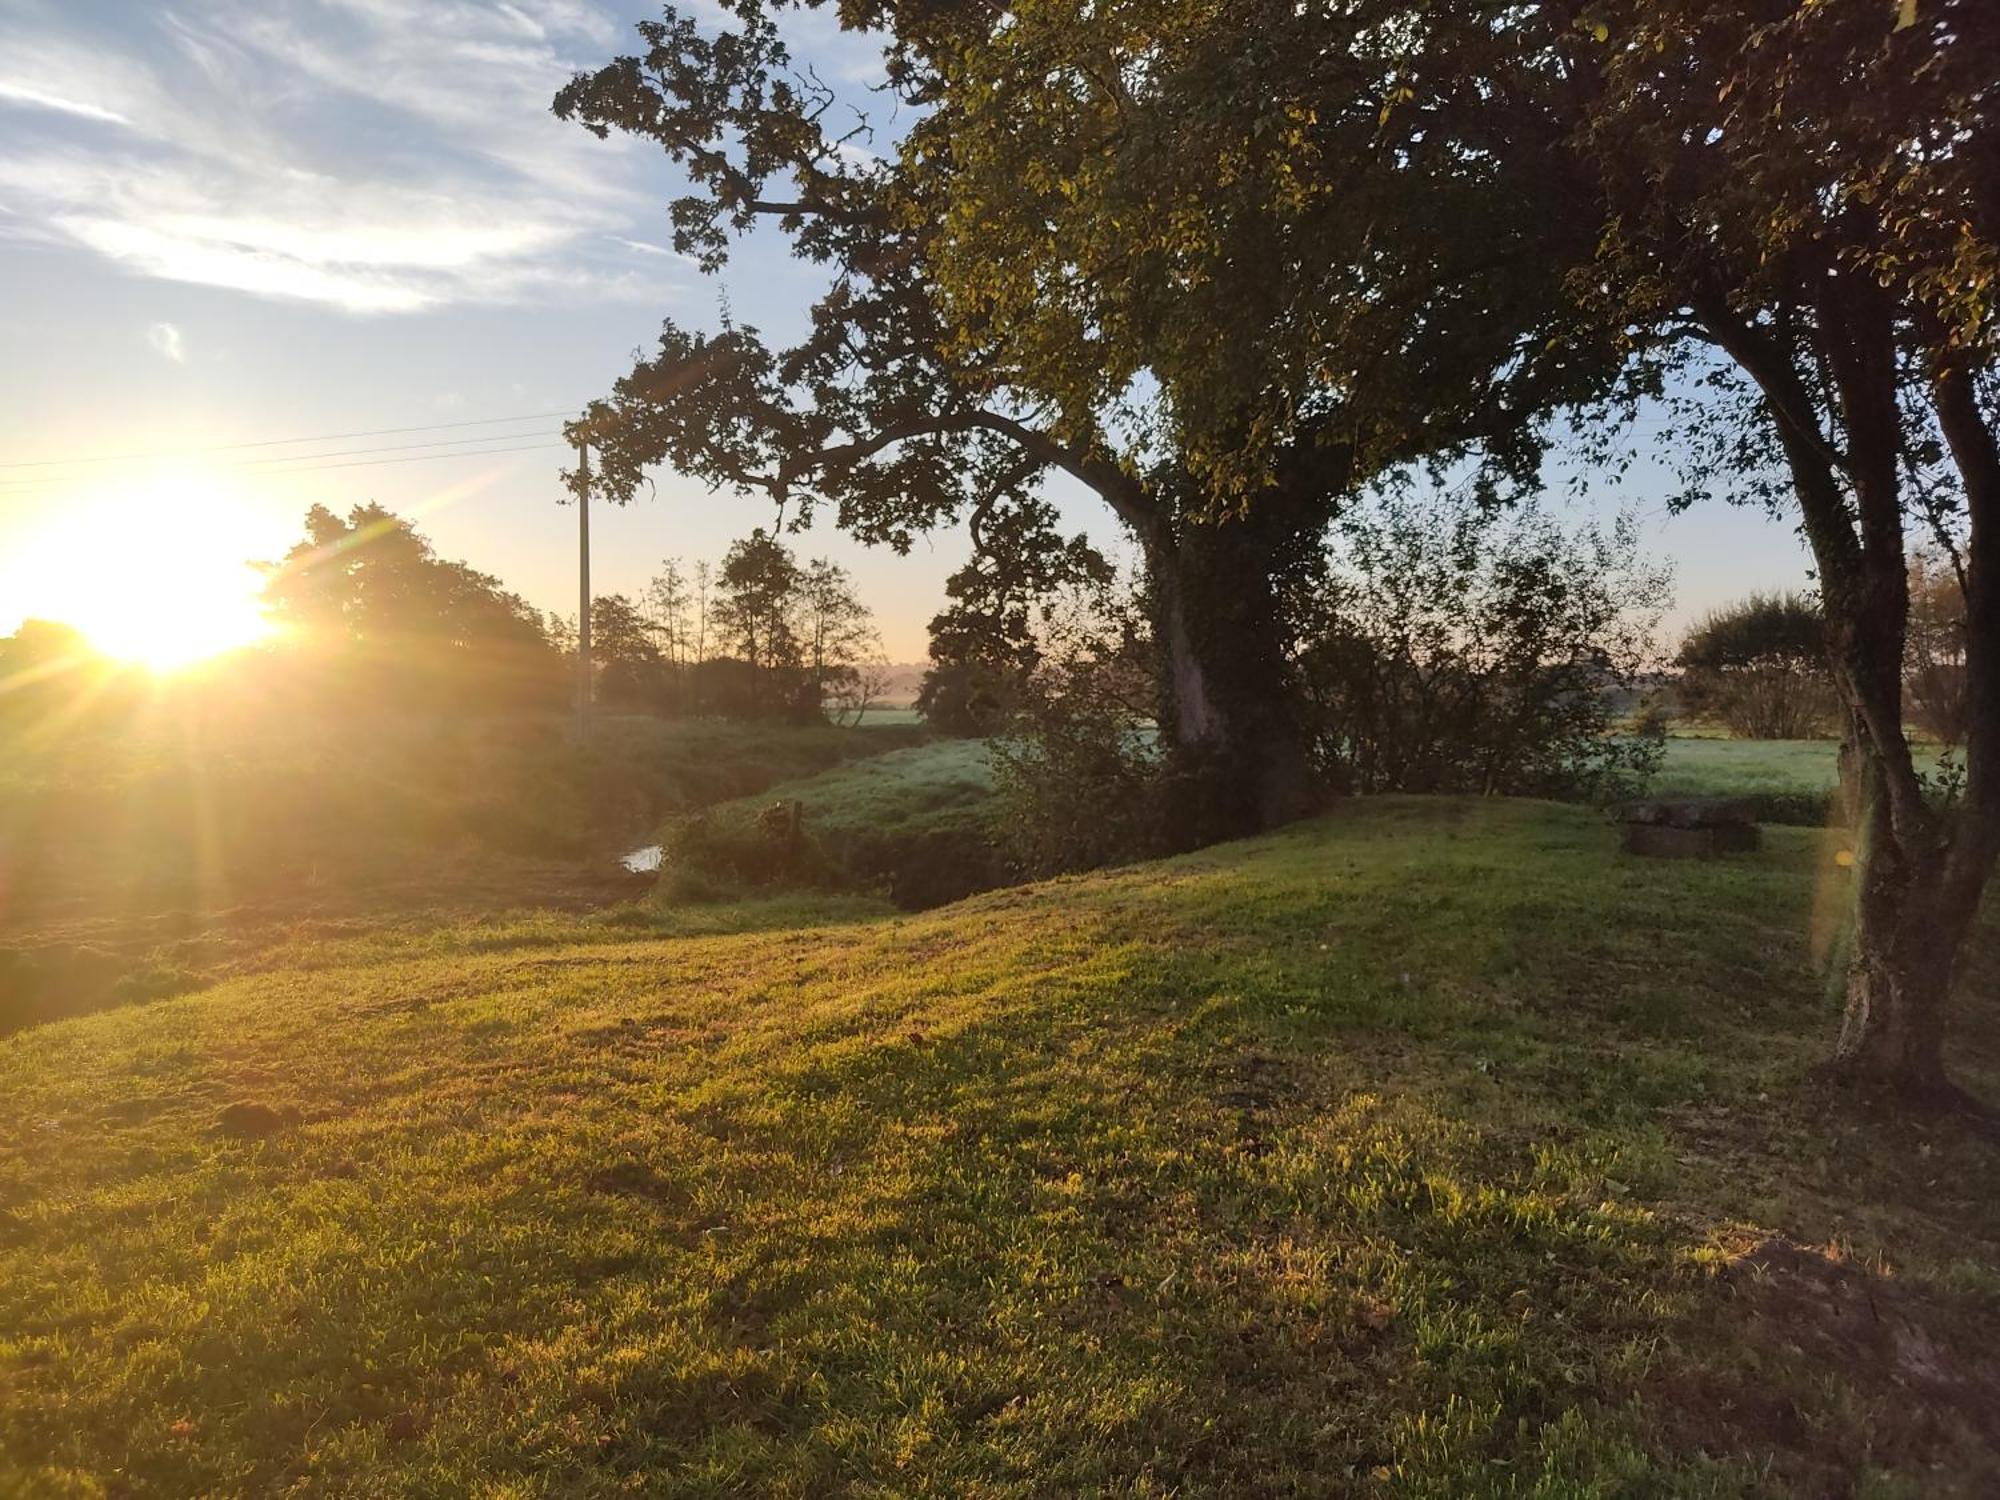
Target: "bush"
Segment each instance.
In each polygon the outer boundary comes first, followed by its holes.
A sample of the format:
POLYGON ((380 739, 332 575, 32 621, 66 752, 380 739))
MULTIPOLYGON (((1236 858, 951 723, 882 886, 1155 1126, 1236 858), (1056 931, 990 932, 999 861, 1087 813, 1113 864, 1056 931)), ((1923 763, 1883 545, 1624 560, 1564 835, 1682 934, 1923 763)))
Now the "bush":
MULTIPOLYGON (((1424 503, 1392 491, 1349 513, 1317 553, 1286 580, 1284 606, 1293 634, 1294 683, 1313 733, 1320 772, 1332 790, 1356 793, 1403 791, 1609 798, 1632 792, 1657 766, 1664 746, 1661 717, 1639 705, 1667 579, 1641 561, 1632 524, 1564 531, 1532 506, 1505 512, 1451 497, 1424 503)), ((1214 840, 1229 821, 1214 803, 1218 783, 1187 755, 1167 757, 1147 717, 1142 665, 1150 655, 1136 601, 1107 587, 1083 595, 1045 629, 1013 723, 996 744, 997 836, 1020 870, 1041 875, 1174 852, 1214 840)))
POLYGON ((1076 693, 1029 703, 1009 734, 995 742, 996 834, 1012 862, 1030 876, 1089 869, 1148 856, 1164 849, 1162 760, 1152 739, 1126 717, 1076 693))
POLYGON ((1635 700, 1651 653, 1651 633, 1666 597, 1666 577, 1640 560, 1632 524, 1565 531, 1532 505, 1505 513, 1456 496, 1424 501, 1393 491, 1356 510, 1336 526, 1311 591, 1292 606, 1302 625, 1297 657, 1326 775, 1339 790, 1603 797, 1625 794, 1657 765, 1663 736, 1656 715, 1640 714, 1635 729, 1612 732, 1635 700))
POLYGON ((1825 624, 1817 602, 1804 595, 1756 595, 1708 615, 1688 634, 1680 653, 1683 707, 1689 712, 1719 722, 1740 738, 1766 740, 1822 737, 1838 719, 1839 706, 1825 649, 1825 624))
POLYGON ((1144 662, 1147 652, 1137 598, 1109 584, 1071 593, 1045 614, 1045 636, 1034 671, 1024 676, 1014 719, 993 745, 997 839, 1012 862, 1028 876, 1082 870, 1166 852, 1171 808, 1165 761, 1145 712, 1144 662))
POLYGON ((662 868, 666 871, 672 894, 682 899, 702 900, 724 898, 745 889, 785 885, 825 884, 829 866, 821 850, 805 835, 802 810, 797 801, 782 800, 770 803, 750 818, 703 811, 679 819, 668 831, 663 842, 662 868))

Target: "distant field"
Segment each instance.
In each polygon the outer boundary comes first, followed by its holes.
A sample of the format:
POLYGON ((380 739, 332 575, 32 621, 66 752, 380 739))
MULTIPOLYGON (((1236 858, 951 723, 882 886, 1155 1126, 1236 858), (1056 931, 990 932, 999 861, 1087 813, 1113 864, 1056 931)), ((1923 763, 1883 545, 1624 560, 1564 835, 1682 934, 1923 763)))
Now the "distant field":
POLYGON ((923 717, 915 707, 906 705, 869 706, 864 712, 860 721, 864 728, 880 725, 891 726, 919 725, 924 722, 923 717))
POLYGON ((1767 741, 1675 737, 1668 740, 1662 768, 1649 789, 1655 794, 1747 797, 1757 804, 1759 816, 1768 821, 1818 826, 1825 821, 1827 802, 1837 783, 1837 743, 1823 740, 1767 741))
MULTIPOLYGON (((1371 798, 1266 839, 901 915, 845 899, 463 922, 434 932, 311 942, 208 992, 39 1027, 0 1043, 0 1495, 236 1495, 1225 1497, 1330 1494, 1401 1500, 1990 1496, 2000 1491, 1992 1394, 2000 1325, 1995 1147, 1964 1126, 1861 1116, 1812 1080, 1835 1019, 1815 963, 1823 911, 1845 877, 1814 830, 1773 828, 1761 853, 1713 863, 1630 860, 1591 810, 1501 799, 1371 798)), ((1963 1081, 2000 1092, 2000 1014, 1967 1005, 1953 1051, 1963 1081)), ((1992 932, 1975 951, 1968 993, 2000 983, 1992 932)))
MULTIPOLYGON (((1670 737, 1663 765, 1650 790, 1660 795, 1717 795, 1750 798, 1764 821, 1820 827, 1827 819, 1828 801, 1838 782, 1838 743, 1828 740, 1759 741, 1698 737, 1670 737)), ((1937 762, 1937 751, 1919 751, 1919 764, 1929 768, 1937 762)))

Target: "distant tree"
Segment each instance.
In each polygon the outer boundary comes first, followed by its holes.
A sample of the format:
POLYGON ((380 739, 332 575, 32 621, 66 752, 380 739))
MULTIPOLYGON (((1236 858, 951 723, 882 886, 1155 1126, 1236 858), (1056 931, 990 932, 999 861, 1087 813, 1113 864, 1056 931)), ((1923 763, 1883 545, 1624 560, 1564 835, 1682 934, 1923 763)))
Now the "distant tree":
POLYGON ((648 584, 644 597, 644 610, 647 625, 663 660, 670 668, 680 669, 690 665, 694 655, 693 628, 691 613, 692 601, 689 583, 678 558, 663 559, 660 570, 648 584))
POLYGON ((1802 594, 1757 594, 1707 615, 1686 635, 1677 660, 1682 670, 1681 699, 1687 712, 1717 720, 1741 738, 1766 740, 1810 738, 1825 735, 1841 718, 1827 651, 1825 621, 1816 600, 1802 594))
POLYGON ((857 719, 871 694, 865 691, 864 672, 879 665, 883 653, 871 612, 860 600, 846 571, 823 557, 810 562, 799 577, 798 608, 802 664, 806 674, 805 693, 823 710, 838 700, 843 714, 851 712, 857 719))
POLYGON ((835 679, 828 688, 825 706, 826 715, 837 724, 852 725, 861 723, 870 707, 879 702, 889 688, 891 680, 885 665, 877 659, 859 664, 835 679))
POLYGON ((320 505, 307 512, 305 537, 278 563, 264 565, 266 607, 295 652, 334 673, 350 700, 381 706, 514 708, 552 705, 562 698, 562 665, 540 615, 492 577, 455 562, 440 560, 411 523, 372 503, 353 507, 345 519, 320 505))
POLYGON ((719 648, 744 664, 746 697, 727 706, 743 716, 800 716, 808 712, 802 688, 805 649, 798 630, 798 607, 804 576, 787 546, 760 527, 728 548, 717 572, 713 617, 719 648))
POLYGON ((664 707, 668 689, 668 669, 648 620, 631 600, 622 594, 594 597, 591 609, 593 664, 597 674, 596 691, 598 700, 606 705, 636 711, 658 712, 664 707))
POLYGON ((1966 604, 1962 581, 1950 558, 1938 550, 1913 553, 1909 573, 1910 610, 1905 653, 1904 698, 1908 718, 1919 730, 1946 746, 1963 744, 1968 727, 1966 604))

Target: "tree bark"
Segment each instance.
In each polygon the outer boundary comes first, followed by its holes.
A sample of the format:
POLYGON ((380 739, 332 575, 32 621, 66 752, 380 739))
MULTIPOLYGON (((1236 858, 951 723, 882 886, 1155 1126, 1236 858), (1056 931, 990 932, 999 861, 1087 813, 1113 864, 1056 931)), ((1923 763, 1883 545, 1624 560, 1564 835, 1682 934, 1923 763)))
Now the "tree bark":
MULTIPOLYGON (((1992 800, 2000 744, 1990 740, 1969 757, 1977 763, 1964 807, 1948 817, 1928 804, 1903 724, 1902 662, 1909 607, 1904 531, 1906 507, 1897 472, 1898 424, 1892 321, 1878 290, 1860 277, 1829 273, 1819 301, 1817 338, 1840 410, 1844 450, 1823 430, 1814 400, 1785 350, 1714 297, 1698 300, 1697 313, 1719 343, 1757 383, 1775 420, 1819 573, 1834 674, 1850 719, 1842 757, 1841 800, 1856 803, 1855 900, 1844 1022, 1833 1060, 1835 1074, 1929 1104, 1962 1103, 1943 1068, 1943 1038, 1953 979, 2000 841, 2000 807, 1992 800)), ((2000 458, 1963 380, 1946 371, 1932 395, 1966 486, 1973 538, 1992 552, 2000 499, 2000 458)), ((1993 687, 1991 655, 1967 670, 1993 687)))
POLYGON ((1295 539, 1279 521, 1232 520, 1215 523, 1183 522, 1178 528, 1156 527, 1145 542, 1160 679, 1161 727, 1175 775, 1183 781, 1186 795, 1176 801, 1171 842, 1188 845, 1261 832, 1308 815, 1320 804, 1320 791, 1288 661, 1275 580, 1284 544, 1295 539))
POLYGON ((1955 1096, 1942 1061, 1946 1014, 1966 925, 1937 900, 1940 863, 1935 850, 1910 850, 1900 839, 1884 793, 1881 762, 1865 743, 1861 748, 1860 808, 1852 953, 1847 974, 1845 1014, 1833 1061, 1835 1074, 1855 1082, 1890 1089, 1912 1099, 1942 1102, 1955 1096))

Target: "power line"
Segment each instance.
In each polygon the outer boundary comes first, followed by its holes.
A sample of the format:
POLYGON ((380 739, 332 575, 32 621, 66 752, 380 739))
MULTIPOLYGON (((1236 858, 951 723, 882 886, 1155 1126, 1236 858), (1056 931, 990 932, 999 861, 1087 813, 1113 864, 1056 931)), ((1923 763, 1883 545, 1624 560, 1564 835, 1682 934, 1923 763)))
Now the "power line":
POLYGON ((295 469, 282 469, 273 471, 279 473, 309 473, 346 468, 421 462, 439 459, 486 456, 500 454, 568 448, 568 444, 558 439, 537 442, 521 445, 455 453, 431 453, 408 457, 352 461, 295 469))
MULTIPOLYGON (((307 474, 348 468, 413 463, 455 458, 473 458, 531 451, 566 448, 567 444, 552 436, 536 435, 544 440, 519 445, 416 454, 399 457, 352 459, 336 463, 310 462, 323 455, 297 455, 279 462, 297 462, 300 467, 281 467, 268 470, 272 474, 307 474)), ((20 482, 15 488, 0 490, 0 498, 46 493, 70 482, 66 479, 20 482)))
POLYGON ((366 430, 175 449, 165 449, 121 455, 48 459, 0 463, 0 470, 133 462, 165 457, 182 457, 306 443, 325 442, 482 426, 491 426, 575 416, 572 411, 550 411, 512 416, 366 430))
POLYGON ((357 455, 404 452, 433 448, 462 447, 490 442, 534 438, 559 438, 560 431, 545 431, 510 434, 490 434, 477 437, 351 449, 339 449, 322 452, 239 460, 224 466, 230 468, 251 468, 286 464, 309 459, 339 458, 357 455))

